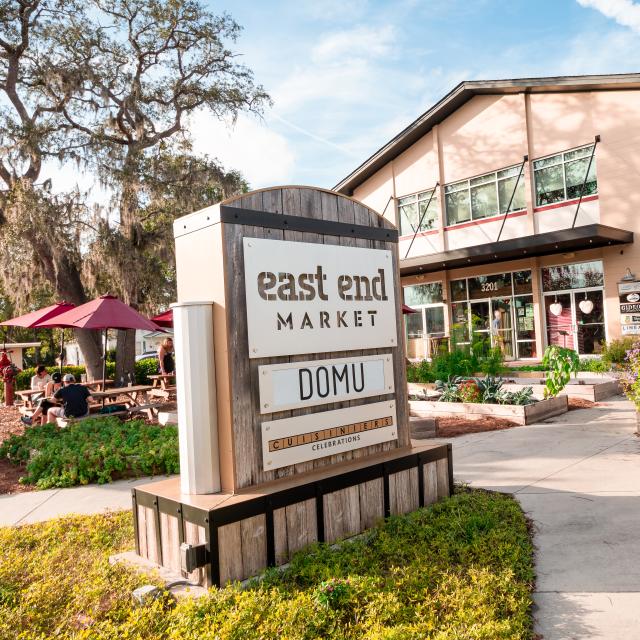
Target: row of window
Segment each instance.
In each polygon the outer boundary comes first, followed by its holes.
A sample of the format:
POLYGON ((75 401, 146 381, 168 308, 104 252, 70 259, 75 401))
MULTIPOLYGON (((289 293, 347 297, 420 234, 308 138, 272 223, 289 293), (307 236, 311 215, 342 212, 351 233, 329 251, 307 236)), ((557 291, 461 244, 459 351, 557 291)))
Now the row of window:
MULTIPOLYGON (((532 293, 532 270, 527 270, 517 271, 450 280, 450 295, 452 301, 462 301, 505 296, 514 296, 532 293)), ((542 285, 543 293, 604 286, 604 277, 603 264, 601 260, 569 264, 541 268, 542 285)), ((422 284, 403 286, 404 301, 409 307, 443 303, 444 299, 442 281, 422 284)))
MULTIPOLYGON (((524 176, 521 172, 521 164, 444 186, 446 225, 448 226, 526 209, 524 176)), ((533 176, 537 207, 578 198, 584 185, 583 197, 597 193, 597 185, 595 159, 592 155, 594 144, 533 161, 533 176)), ((398 199, 399 222, 401 235, 408 235, 437 228, 439 209, 437 193, 431 190, 398 199)))

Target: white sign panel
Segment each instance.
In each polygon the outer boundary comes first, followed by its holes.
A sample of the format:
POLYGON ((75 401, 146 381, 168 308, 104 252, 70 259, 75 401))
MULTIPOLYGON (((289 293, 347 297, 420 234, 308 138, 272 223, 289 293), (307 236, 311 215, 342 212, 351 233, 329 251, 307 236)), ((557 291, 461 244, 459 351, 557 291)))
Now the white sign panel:
POLYGON ((618 289, 621 296, 625 294, 634 293, 640 293, 640 282, 627 282, 623 283, 618 283, 618 289))
POLYGON ((275 469, 397 439, 396 405, 394 400, 363 405, 262 423, 262 439, 264 470, 275 469))
POLYGON ((621 324, 622 335, 636 335, 640 334, 640 324, 621 324))
POLYGON ((259 367, 260 413, 269 413, 303 407, 319 405, 393 393, 394 387, 392 355, 388 353, 379 355, 267 365, 259 367))
POLYGON ((243 238, 249 353, 251 358, 389 347, 397 346, 396 321, 396 302, 394 298, 394 276, 391 251, 382 250, 252 238, 243 238))

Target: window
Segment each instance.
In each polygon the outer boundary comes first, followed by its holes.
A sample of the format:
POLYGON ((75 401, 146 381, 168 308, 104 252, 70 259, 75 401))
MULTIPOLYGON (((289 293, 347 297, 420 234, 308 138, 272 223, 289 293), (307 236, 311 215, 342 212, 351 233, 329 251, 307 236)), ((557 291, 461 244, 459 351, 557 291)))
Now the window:
MULTIPOLYGON (((584 147, 538 160, 533 162, 536 197, 536 207, 572 199, 579 198, 593 149, 594 145, 584 147)), ((583 196, 590 195, 597 193, 597 185, 595 161, 594 155, 586 181, 583 196)))
POLYGON ((579 289, 593 287, 600 287, 604 286, 604 278, 602 261, 593 261, 591 262, 579 263, 542 268, 542 279, 543 291, 559 291, 573 289, 579 289))
POLYGON ((445 330, 444 315, 443 290, 442 282, 435 282, 403 287, 404 302, 417 313, 405 314, 405 321, 407 341, 407 354, 409 358, 418 359, 424 358, 429 354, 428 341, 435 334, 444 334, 445 330))
POLYGON ((510 212, 525 209, 526 203, 524 181, 524 176, 520 175, 520 165, 445 186, 445 200, 447 220, 447 225, 453 225, 472 220, 477 220, 510 212))
POLYGON ((437 196, 433 190, 404 197, 399 199, 398 203, 400 235, 413 235, 417 232, 426 231, 437 228, 438 224, 439 210, 437 196))
POLYGON ((435 282, 426 284, 407 286, 404 287, 404 296, 405 304, 411 307, 437 303, 442 303, 443 299, 442 286, 442 282, 435 282))

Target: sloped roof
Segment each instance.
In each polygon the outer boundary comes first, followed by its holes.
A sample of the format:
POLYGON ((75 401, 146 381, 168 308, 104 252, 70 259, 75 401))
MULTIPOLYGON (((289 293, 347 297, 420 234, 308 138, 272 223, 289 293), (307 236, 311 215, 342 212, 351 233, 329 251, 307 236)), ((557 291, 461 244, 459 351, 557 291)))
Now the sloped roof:
POLYGON ((464 81, 377 151, 351 173, 338 183, 332 190, 350 196, 356 188, 377 171, 404 151, 473 97, 477 95, 506 95, 526 92, 532 93, 595 91, 630 89, 640 89, 640 73, 626 74, 588 75, 473 81, 464 81))

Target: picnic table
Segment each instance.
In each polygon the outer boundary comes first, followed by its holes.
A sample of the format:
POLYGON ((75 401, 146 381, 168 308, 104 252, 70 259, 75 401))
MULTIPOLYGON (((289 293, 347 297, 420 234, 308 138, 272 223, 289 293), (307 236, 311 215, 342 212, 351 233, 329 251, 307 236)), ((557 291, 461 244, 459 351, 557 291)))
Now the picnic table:
POLYGON ((152 382, 152 387, 149 393, 151 397, 161 398, 165 400, 175 397, 176 392, 175 377, 175 373, 170 374, 161 374, 149 375, 148 377, 152 382))
POLYGON ((92 398, 99 400, 103 399, 108 403, 123 403, 129 407, 139 406, 147 403, 147 393, 152 389, 152 385, 135 385, 131 386, 110 388, 102 391, 91 391, 92 398), (123 395, 126 399, 124 401, 120 400, 123 395))
MULTIPOLYGON (((22 409, 26 411, 31 411, 36 410, 32 400, 33 396, 38 394, 43 395, 45 390, 30 390, 20 390, 15 392, 18 397, 23 401, 23 405, 22 409)), ((94 389, 103 390, 105 383, 107 386, 113 383, 113 380, 106 379, 108 380, 98 380, 86 382, 82 382, 76 383, 87 387, 92 390, 92 394, 95 393, 94 389)))

